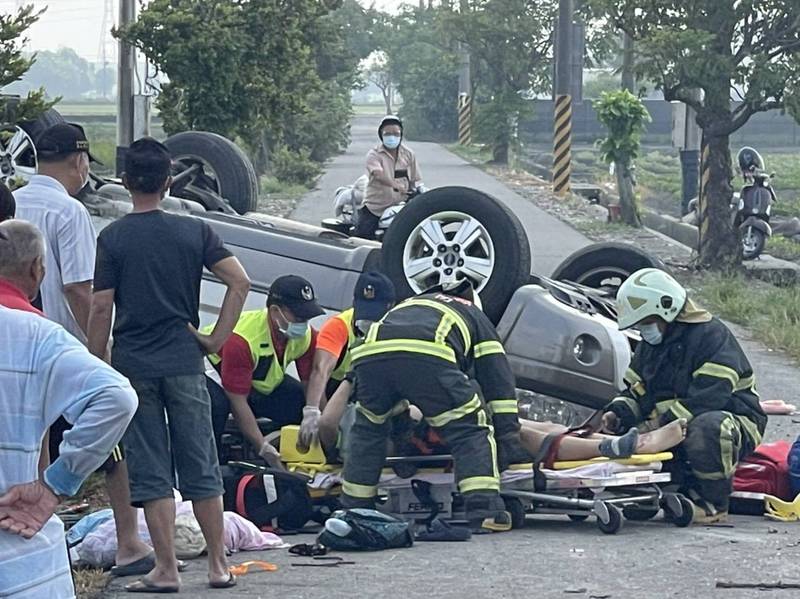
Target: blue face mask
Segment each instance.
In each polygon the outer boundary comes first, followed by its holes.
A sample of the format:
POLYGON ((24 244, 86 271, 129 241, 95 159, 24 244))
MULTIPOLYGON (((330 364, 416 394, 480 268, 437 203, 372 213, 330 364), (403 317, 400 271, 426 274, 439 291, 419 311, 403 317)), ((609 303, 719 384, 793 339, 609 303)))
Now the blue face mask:
POLYGON ((308 330, 309 326, 308 322, 297 323, 289 323, 284 333, 286 337, 290 339, 294 339, 301 338, 305 336, 308 330))
POLYGON ((386 148, 390 149, 394 149, 398 148, 401 142, 401 137, 393 135, 384 135, 383 140, 383 144, 386 148))
POLYGON ((649 324, 644 324, 639 326, 639 330, 643 340, 650 345, 659 345, 663 339, 663 334, 656 323, 649 324))

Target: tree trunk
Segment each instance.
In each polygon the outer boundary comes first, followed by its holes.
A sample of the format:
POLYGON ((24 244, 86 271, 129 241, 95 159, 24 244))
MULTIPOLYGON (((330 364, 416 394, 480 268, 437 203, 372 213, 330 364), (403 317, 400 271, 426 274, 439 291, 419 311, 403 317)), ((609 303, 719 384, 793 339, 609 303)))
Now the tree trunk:
POLYGON ((615 170, 617 181, 617 188, 619 196, 621 217, 624 223, 630 226, 637 227, 641 227, 641 223, 636 203, 631 172, 628 166, 620 162, 615 162, 615 170))
POLYGON ((634 66, 634 41, 628 34, 623 32, 623 49, 621 75, 621 87, 633 93, 635 85, 634 66))
POLYGON ((392 114, 392 104, 391 100, 392 92, 391 83, 384 88, 381 89, 383 97, 385 103, 386 115, 392 114))
POLYGON ((492 147, 492 162, 498 164, 507 164, 509 157, 509 143, 507 139, 505 140, 496 140, 492 147))
POLYGON ((701 265, 717 270, 729 270, 737 267, 741 262, 741 250, 739 236, 731 221, 730 204, 733 194, 731 182, 733 176, 728 135, 717 135, 704 138, 708 149, 708 157, 706 163, 701 165, 702 173, 707 175, 707 183, 702 186, 700 202, 700 237, 699 258, 701 265))

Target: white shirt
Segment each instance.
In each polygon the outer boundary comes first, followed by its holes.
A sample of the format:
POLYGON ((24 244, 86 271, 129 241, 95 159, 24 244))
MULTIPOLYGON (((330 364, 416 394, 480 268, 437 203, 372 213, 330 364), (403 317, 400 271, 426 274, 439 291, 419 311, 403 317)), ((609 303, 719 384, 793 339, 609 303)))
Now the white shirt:
MULTIPOLYGON (((86 477, 103 463, 122 436, 136 409, 137 399, 127 380, 105 363, 91 355, 86 348, 60 326, 38 315, 0 306, 0 450, 0 496, 13 486, 37 480, 37 465, 42 441, 46 430, 62 414, 74 427, 65 433, 58 459, 44 471, 44 480, 58 495, 74 495, 86 477)), ((73 592, 62 522, 54 515, 34 538, 28 539, 0 530, 0 597, 73 597, 73 592)))
POLYGON ((37 175, 32 177, 27 185, 15 191, 14 196, 17 204, 16 217, 35 224, 44 235, 47 247, 46 272, 41 288, 42 310, 48 318, 60 324, 82 342, 86 344, 86 338, 73 315, 63 291, 65 285, 89 281, 93 279, 96 249, 96 235, 87 209, 77 200, 71 197, 60 182, 49 176, 37 175))

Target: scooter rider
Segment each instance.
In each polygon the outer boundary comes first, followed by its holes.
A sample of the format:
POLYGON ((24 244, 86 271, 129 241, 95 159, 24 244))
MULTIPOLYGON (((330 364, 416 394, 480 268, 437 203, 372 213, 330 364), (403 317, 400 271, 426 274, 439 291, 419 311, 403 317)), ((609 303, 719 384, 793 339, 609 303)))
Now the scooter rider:
POLYGON ((356 414, 348 443, 341 502, 344 507, 369 507, 374 503, 379 476, 386 457, 390 419, 408 409, 410 399, 454 454, 459 492, 463 493, 468 520, 476 531, 505 531, 511 528, 510 518, 499 495, 500 471, 520 454, 531 460, 521 447, 514 378, 494 326, 478 307, 463 296, 476 297, 467 281, 468 291, 458 290, 429 292, 402 302, 371 327, 363 343, 352 350, 355 380, 356 414))
POLYGON ((637 327, 644 341, 638 346, 626 377, 627 389, 607 406, 603 418, 606 428, 613 432, 626 431, 630 426, 650 424, 661 426, 680 418, 688 420, 687 436, 676 452, 676 476, 694 505, 694 522, 706 523, 724 520, 727 514, 734 470, 738 461, 752 452, 760 441, 765 429, 767 418, 760 406, 752 367, 734 336, 724 324, 706 311, 696 307, 680 284, 665 271, 649 268, 634 272, 621 286, 617 295, 619 328, 637 327))
POLYGON ((378 136, 382 142, 367 153, 366 166, 368 178, 365 194, 364 204, 357 213, 358 218, 353 234, 358 237, 370 239, 374 238, 381 216, 385 210, 406 200, 408 192, 421 185, 422 179, 414 152, 403 143, 403 124, 400 118, 394 115, 387 115, 381 121, 378 128, 378 136))

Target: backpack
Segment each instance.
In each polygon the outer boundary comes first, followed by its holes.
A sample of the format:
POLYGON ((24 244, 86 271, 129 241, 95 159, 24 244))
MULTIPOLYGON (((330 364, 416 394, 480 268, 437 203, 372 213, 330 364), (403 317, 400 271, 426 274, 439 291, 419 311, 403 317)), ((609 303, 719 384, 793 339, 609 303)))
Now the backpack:
POLYGON ((782 440, 772 443, 765 443, 758 446, 752 454, 741 461, 735 470, 733 483, 734 491, 740 492, 768 494, 786 500, 791 500, 795 496, 791 493, 788 461, 788 457, 791 445, 786 441, 782 440))
POLYGON ((351 531, 345 536, 339 536, 326 529, 318 536, 318 543, 334 550, 377 550, 410 547, 413 543, 412 532, 408 523, 386 514, 370 509, 353 508, 334 512, 333 517, 344 521, 351 527, 351 531))
POLYGON ((233 511, 246 518, 260 528, 268 528, 285 530, 297 530, 303 528, 310 519, 314 518, 315 513, 308 489, 308 477, 298 474, 275 469, 248 465, 234 465, 230 464, 222 467, 225 492, 223 499, 225 511, 233 511))

